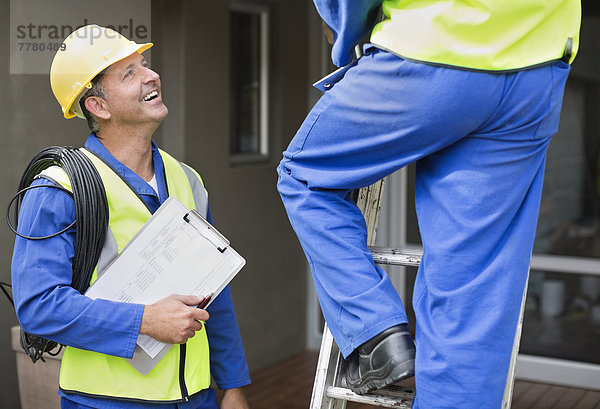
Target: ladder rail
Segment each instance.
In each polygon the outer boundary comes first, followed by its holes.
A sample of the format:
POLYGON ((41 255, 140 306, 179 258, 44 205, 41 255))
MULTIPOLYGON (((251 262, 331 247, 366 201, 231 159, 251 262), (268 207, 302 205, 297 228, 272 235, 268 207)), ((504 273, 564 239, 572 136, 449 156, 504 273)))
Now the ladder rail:
POLYGON ((346 405, 346 401, 339 401, 327 395, 327 385, 337 385, 339 382, 338 376, 342 357, 330 331, 325 323, 319 356, 317 366, 311 400, 310 409, 345 409, 346 405))
POLYGON ((365 395, 358 395, 348 389, 339 387, 329 386, 327 389, 327 396, 333 399, 363 403, 381 407, 390 408, 410 409, 414 396, 414 392, 412 395, 408 394, 404 394, 404 396, 390 396, 380 393, 372 393, 365 395))
POLYGON ((396 248, 373 246, 368 246, 372 253, 373 259, 376 264, 403 266, 413 267, 420 265, 423 254, 423 249, 396 248))
POLYGON ((382 179, 372 185, 360 189, 356 203, 358 208, 360 209, 364 216, 367 227, 367 244, 370 246, 374 245, 377 231, 380 210, 382 203, 383 194, 385 183, 385 179, 382 179))
POLYGON ((519 319, 517 325, 511 356, 511 360, 509 368, 505 390, 503 397, 502 409, 509 409, 511 408, 515 377, 517 360, 521 338, 527 292, 529 280, 529 270, 528 272, 521 303, 521 307, 519 319))

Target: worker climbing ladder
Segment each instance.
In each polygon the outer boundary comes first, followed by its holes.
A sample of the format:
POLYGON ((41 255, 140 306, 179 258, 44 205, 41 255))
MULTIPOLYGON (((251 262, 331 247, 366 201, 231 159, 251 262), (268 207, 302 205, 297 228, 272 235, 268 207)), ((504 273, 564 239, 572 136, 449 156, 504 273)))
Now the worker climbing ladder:
MULTIPOLYGON (((409 409, 414 399, 415 393, 413 388, 391 385, 363 395, 358 395, 342 384, 342 364, 343 358, 326 324, 325 323, 311 400, 310 409, 345 409, 347 400, 379 407, 409 409)), ((420 264, 422 254, 420 250, 386 248, 373 246, 375 239, 384 184, 384 179, 359 191, 357 204, 366 219, 368 234, 368 245, 372 252, 375 263, 385 265, 416 266, 420 264)), ((516 332, 502 405, 502 409, 510 409, 513 389, 516 361, 520 340, 527 285, 522 300, 520 316, 516 332)))

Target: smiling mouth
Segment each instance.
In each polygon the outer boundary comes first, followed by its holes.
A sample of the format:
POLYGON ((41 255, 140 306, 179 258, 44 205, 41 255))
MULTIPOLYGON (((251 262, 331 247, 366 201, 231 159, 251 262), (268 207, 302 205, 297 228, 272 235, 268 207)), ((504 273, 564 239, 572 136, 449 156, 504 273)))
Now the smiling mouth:
POLYGON ((143 101, 150 101, 158 97, 158 92, 155 90, 146 95, 143 99, 143 101))

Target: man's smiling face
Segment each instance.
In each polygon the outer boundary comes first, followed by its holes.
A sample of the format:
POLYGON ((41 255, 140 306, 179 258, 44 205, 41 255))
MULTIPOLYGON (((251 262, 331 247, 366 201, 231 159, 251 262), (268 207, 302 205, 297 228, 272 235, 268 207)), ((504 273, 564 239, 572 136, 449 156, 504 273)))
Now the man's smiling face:
POLYGON ((111 65, 106 71, 101 83, 106 91, 106 101, 110 116, 110 120, 115 124, 142 124, 151 122, 160 123, 168 115, 168 110, 162 101, 161 84, 159 75, 151 70, 145 58, 137 52, 128 57, 111 65))

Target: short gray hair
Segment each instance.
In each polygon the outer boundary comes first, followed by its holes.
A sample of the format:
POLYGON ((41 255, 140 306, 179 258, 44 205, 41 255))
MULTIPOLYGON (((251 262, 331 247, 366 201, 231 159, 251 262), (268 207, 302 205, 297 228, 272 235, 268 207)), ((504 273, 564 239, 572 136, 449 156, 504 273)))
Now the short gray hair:
POLYGON ((106 99, 106 91, 102 84, 102 78, 104 73, 100 73, 91 81, 92 87, 86 91, 84 95, 80 98, 79 103, 82 112, 87 121, 89 127, 93 132, 97 132, 99 129, 99 123, 97 118, 92 114, 88 110, 85 105, 85 100, 90 97, 94 96, 106 99))

